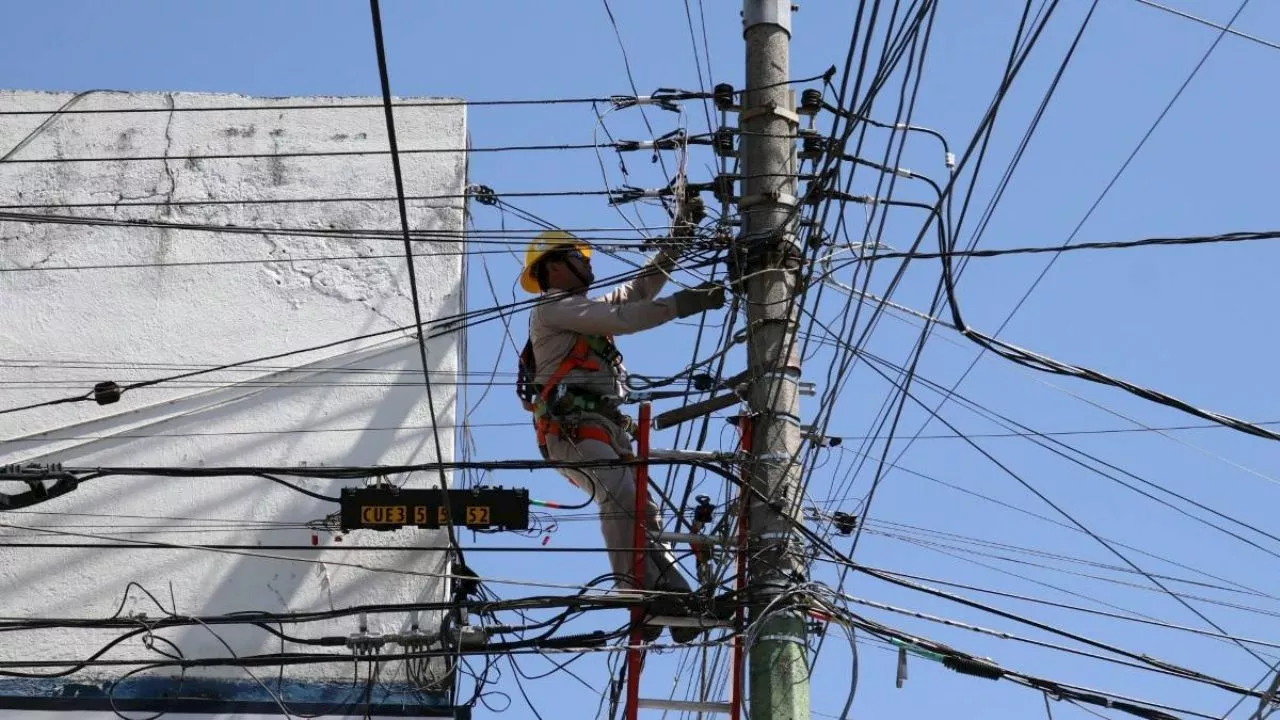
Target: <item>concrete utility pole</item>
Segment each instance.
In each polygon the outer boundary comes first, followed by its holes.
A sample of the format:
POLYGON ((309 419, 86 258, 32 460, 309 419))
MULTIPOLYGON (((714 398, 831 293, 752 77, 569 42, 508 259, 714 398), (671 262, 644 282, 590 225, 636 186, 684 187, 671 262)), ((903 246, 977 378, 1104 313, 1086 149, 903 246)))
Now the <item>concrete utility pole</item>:
MULTIPOLYGON (((788 76, 792 4, 787 0, 743 0, 743 14, 746 55, 746 87, 739 116, 742 181, 739 213, 742 220, 741 248, 745 254, 749 368, 773 368, 753 381, 748 403, 751 414, 751 450, 765 459, 753 463, 750 480, 755 488, 784 507, 786 516, 753 498, 750 506, 748 587, 751 594, 751 620, 757 620, 766 607, 794 584, 794 573, 804 570, 792 546, 791 519, 799 520, 799 465, 775 458, 796 458, 801 442, 797 399, 800 365, 795 343, 798 309, 792 306, 796 290, 796 269, 800 256, 795 237, 797 209, 795 139, 799 124, 788 76)), ((806 616, 787 598, 772 607, 749 650, 749 687, 752 719, 807 720, 810 716, 809 671, 805 644, 806 616)))

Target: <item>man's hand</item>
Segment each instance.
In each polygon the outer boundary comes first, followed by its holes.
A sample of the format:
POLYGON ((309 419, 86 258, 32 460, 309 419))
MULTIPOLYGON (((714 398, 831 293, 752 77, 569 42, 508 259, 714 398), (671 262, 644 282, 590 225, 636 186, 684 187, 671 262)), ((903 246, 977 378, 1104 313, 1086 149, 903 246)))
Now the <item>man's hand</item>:
POLYGON ((676 257, 683 254, 696 238, 695 230, 706 216, 705 206, 699 196, 694 195, 685 199, 672 223, 669 243, 666 251, 669 256, 676 257))
POLYGON ((699 313, 723 307, 726 299, 723 286, 708 281, 693 288, 683 289, 673 294, 671 298, 675 305, 677 318, 684 318, 699 313))
POLYGON ((699 225, 706 218, 706 211, 705 206, 700 196, 696 194, 686 198, 678 213, 675 224, 677 228, 684 227, 690 227, 699 225))

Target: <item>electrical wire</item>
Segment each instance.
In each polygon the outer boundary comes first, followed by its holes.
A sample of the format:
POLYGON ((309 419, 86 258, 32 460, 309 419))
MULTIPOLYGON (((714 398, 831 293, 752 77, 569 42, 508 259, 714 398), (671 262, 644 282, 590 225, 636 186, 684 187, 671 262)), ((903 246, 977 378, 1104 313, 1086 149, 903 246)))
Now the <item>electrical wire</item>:
MULTIPOLYGON (((121 394, 137 389, 234 368, 322 350, 350 343, 404 332, 417 329, 429 340, 500 317, 503 313, 518 309, 528 309, 550 301, 546 298, 539 297, 494 308, 466 312, 438 318, 423 326, 408 325, 349 337, 296 350, 292 350, 154 379, 129 383, 120 387, 121 394), (435 333, 425 334, 427 324, 438 327, 435 333)), ((0 409, 0 415, 68 403, 85 402, 95 399, 95 392, 90 392, 21 406, 0 409)), ((595 281, 593 288, 638 275, 634 272, 595 281)))

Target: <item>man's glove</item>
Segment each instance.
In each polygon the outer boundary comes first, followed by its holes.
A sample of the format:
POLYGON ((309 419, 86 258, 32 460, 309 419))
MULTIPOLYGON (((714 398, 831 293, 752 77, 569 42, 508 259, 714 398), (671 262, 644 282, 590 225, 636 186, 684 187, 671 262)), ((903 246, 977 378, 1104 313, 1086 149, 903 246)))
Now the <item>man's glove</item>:
POLYGON ((696 229, 706 216, 705 207, 699 195, 693 195, 685 199, 672 225, 671 238, 676 255, 684 251, 696 238, 696 229))
POLYGON ((695 314, 723 307, 725 303, 725 291, 723 287, 714 283, 707 282, 693 288, 683 289, 675 293, 671 297, 676 309, 677 318, 685 318, 695 314))
POLYGON ((681 207, 675 223, 677 227, 686 226, 695 226, 700 224, 706 217, 706 209, 700 195, 695 194, 686 198, 681 207))

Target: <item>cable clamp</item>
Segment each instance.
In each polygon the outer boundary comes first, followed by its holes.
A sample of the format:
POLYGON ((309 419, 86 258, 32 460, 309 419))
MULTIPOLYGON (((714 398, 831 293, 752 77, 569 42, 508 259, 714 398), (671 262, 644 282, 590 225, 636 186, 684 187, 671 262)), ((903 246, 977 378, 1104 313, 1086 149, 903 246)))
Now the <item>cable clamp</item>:
POLYGON ((609 205, 616 205, 631 202, 645 198, 659 198, 673 195, 674 191, 671 187, 667 187, 650 189, 638 188, 630 186, 623 186, 622 190, 614 190, 609 192, 609 205))
POLYGON ((609 98, 615 109, 622 109, 646 105, 655 106, 671 112, 680 112, 680 108, 676 101, 712 97, 706 93, 697 93, 668 88, 659 88, 653 95, 637 96, 614 95, 609 98))
POLYGON ((27 482, 47 479, 70 474, 63 472, 61 463, 34 463, 18 464, 7 464, 0 469, 0 480, 10 480, 27 482))
POLYGON ((650 140, 620 140, 615 143, 615 148, 619 151, 658 150, 676 150, 689 141, 683 129, 678 128, 666 134, 650 140))
POLYGON ((490 206, 496 206, 498 203, 498 198, 494 190, 488 186, 476 184, 469 187, 468 192, 479 204, 490 206))
POLYGON ((376 633, 360 632, 349 635, 346 641, 346 647, 358 655, 363 654, 371 654, 382 648, 387 642, 386 638, 376 633))

